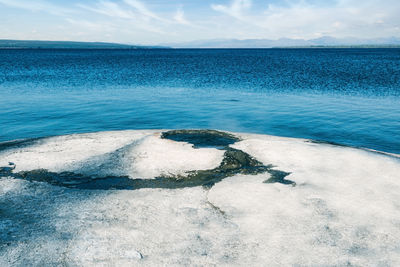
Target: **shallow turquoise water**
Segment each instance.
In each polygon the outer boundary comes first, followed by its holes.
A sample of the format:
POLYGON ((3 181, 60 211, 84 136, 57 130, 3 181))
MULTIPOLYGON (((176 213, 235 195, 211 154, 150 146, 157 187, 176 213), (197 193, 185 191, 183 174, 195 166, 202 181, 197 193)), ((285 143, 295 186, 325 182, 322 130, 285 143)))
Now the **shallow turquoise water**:
POLYGON ((360 146, 389 152, 400 153, 400 49, 276 49, 228 50, 0 50, 0 141, 24 138, 119 129, 205 128, 315 139, 355 146, 360 146))

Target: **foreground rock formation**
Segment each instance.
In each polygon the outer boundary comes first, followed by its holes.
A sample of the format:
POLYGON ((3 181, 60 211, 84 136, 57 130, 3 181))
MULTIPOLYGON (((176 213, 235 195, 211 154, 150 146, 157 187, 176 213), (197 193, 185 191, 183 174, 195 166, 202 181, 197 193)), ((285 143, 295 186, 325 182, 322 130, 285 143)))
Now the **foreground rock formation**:
POLYGON ((300 139, 292 139, 262 135, 230 133, 208 130, 190 130, 158 131, 151 130, 90 133, 10 142, 0 144, 0 246, 0 265, 127 265, 264 265, 391 265, 400 265, 400 204, 400 160, 398 156, 300 139))

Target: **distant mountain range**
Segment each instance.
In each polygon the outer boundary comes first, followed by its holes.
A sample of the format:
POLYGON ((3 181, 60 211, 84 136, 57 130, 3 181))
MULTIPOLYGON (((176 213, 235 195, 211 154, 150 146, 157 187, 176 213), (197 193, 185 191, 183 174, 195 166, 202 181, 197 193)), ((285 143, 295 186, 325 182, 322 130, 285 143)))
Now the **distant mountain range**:
POLYGON ((220 39, 202 40, 180 43, 172 43, 160 44, 174 48, 264 48, 287 47, 400 47, 400 38, 393 37, 387 38, 366 39, 352 38, 354 37, 344 38, 336 38, 328 36, 319 38, 306 40, 304 39, 297 39, 283 38, 275 40, 265 39, 246 39, 242 40, 236 39, 220 39))
POLYGON ((27 48, 32 49, 47 49, 51 48, 56 49, 145 49, 162 48, 166 47, 152 46, 148 46, 132 45, 115 43, 97 42, 85 42, 63 41, 48 41, 26 40, 10 40, 0 39, 0 49, 10 48, 19 49, 27 48))

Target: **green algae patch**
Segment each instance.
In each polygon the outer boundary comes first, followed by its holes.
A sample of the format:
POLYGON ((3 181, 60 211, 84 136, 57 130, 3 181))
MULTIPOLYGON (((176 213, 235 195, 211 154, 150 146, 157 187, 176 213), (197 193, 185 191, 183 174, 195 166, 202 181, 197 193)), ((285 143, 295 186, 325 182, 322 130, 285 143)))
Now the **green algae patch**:
POLYGON ((270 170, 271 166, 265 166, 243 151, 231 148, 227 148, 224 154, 224 157, 220 165, 216 168, 208 170, 198 170, 186 172, 186 175, 168 176, 157 177, 153 179, 133 179, 127 176, 110 176, 98 178, 70 172, 63 172, 57 173, 42 169, 13 173, 11 169, 4 170, 8 176, 31 181, 45 182, 53 185, 79 189, 99 189, 103 190, 112 189, 123 189, 132 190, 144 188, 158 188, 175 189, 180 188, 202 186, 206 188, 212 187, 215 183, 219 182, 225 178, 238 174, 253 175, 266 172, 270 170))
POLYGON ((278 170, 268 170, 268 173, 272 176, 267 180, 263 182, 266 183, 278 183, 295 186, 296 184, 295 182, 284 178, 288 177, 287 176, 291 174, 291 173, 278 170))
POLYGON ((236 142, 241 141, 241 139, 231 134, 219 131, 213 130, 170 130, 172 131, 163 132, 160 138, 167 139, 179 142, 186 142, 192 144, 194 148, 212 148, 223 149, 231 144, 233 144, 236 142))

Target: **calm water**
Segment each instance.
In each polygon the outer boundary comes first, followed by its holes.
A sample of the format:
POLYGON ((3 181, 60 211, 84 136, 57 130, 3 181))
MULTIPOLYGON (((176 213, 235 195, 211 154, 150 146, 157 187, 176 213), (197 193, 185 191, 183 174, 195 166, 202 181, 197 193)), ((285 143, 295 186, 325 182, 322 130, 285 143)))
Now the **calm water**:
POLYGON ((234 131, 260 133, 284 136, 308 138, 376 149, 389 152, 400 153, 400 49, 300 49, 226 50, 0 50, 0 141, 24 138, 97 131, 127 129, 192 128, 211 128, 234 131))

